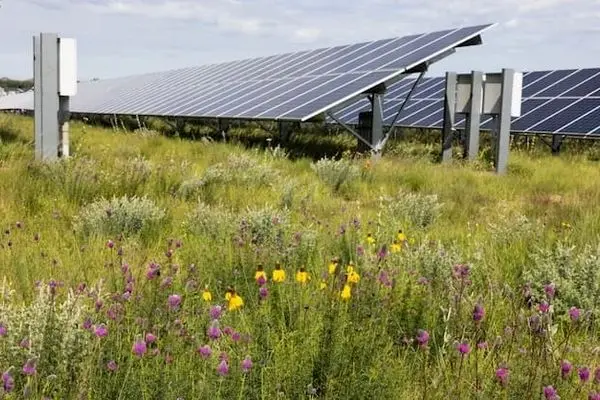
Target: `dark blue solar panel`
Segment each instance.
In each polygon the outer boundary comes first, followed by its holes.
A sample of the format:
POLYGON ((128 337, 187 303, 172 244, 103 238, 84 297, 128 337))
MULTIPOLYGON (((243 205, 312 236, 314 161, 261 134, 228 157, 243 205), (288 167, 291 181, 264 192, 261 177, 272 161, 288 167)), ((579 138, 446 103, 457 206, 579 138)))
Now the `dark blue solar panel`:
POLYGON ((400 117, 400 124, 404 124, 411 125, 420 120, 430 115, 436 111, 439 107, 439 101, 435 100, 424 100, 419 106, 417 111, 407 115, 403 113, 400 117))
POLYGON ((512 129, 517 130, 528 130, 533 125, 539 122, 540 120, 561 110, 573 102, 573 100, 567 99, 552 99, 554 100, 549 100, 538 108, 532 110, 529 114, 523 115, 512 122, 512 129))
POLYGON ((562 109, 555 115, 528 128, 528 130, 533 131, 553 132, 559 130, 572 122, 579 117, 599 107, 600 107, 600 99, 585 99, 578 100, 571 100, 571 105, 567 108, 562 109))
POLYGON ((545 90, 551 85, 562 79, 575 72, 576 70, 572 69, 570 70, 560 70, 554 71, 548 75, 531 84, 524 85, 522 95, 524 97, 530 97, 538 92, 545 90))
POLYGON ((536 94, 537 97, 557 97, 562 95, 566 92, 578 85, 584 85, 586 80, 590 78, 598 73, 598 71, 589 69, 584 69, 586 70, 581 70, 563 80, 536 94))
POLYGON ((411 77, 407 77, 396 83, 392 85, 388 86, 385 97, 388 100, 395 99, 399 97, 404 97, 414 83, 415 79, 411 77))
MULTIPOLYGON (((580 85, 569 90, 564 93, 563 96, 568 97, 580 97, 587 96, 592 94, 600 88, 600 75, 596 75, 590 79, 580 85)), ((591 69, 590 71, 600 74, 600 69, 591 69)))
POLYGON ((361 76, 357 74, 353 74, 341 77, 338 82, 332 81, 314 91, 301 95, 288 104, 279 106, 269 112, 270 115, 277 116, 281 118, 300 118, 305 115, 309 114, 309 110, 318 110, 326 107, 330 104, 332 104, 351 95, 354 95, 364 87, 366 82, 373 82, 384 78, 390 73, 384 72, 370 72, 361 76))
MULTIPOLYGON (((584 133, 591 132, 595 129, 600 126, 600 108, 598 108, 593 110, 589 113, 575 120, 570 124, 564 127, 561 131, 563 132, 580 133, 584 133)), ((598 107, 600 107, 600 100, 596 100, 598 107)))

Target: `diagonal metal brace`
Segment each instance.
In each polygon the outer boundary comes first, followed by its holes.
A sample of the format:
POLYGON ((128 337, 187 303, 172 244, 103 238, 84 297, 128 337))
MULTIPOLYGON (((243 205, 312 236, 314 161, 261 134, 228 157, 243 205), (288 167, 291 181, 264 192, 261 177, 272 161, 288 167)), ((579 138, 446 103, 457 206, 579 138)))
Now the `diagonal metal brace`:
POLYGON ((372 146, 369 142, 359 135, 356 131, 339 119, 330 111, 329 110, 326 114, 334 120, 343 127, 354 136, 364 143, 365 144, 373 151, 375 151, 375 147, 372 146))

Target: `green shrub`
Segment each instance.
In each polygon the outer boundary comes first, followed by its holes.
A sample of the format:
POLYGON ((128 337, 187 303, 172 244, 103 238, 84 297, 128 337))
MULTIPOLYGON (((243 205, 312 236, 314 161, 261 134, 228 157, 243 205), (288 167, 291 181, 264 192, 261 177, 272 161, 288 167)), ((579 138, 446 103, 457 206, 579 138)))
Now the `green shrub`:
POLYGON ((317 176, 335 192, 339 192, 343 188, 347 187, 360 177, 360 168, 350 160, 344 158, 337 160, 325 157, 311 164, 311 168, 316 172, 317 176))
POLYGON ((385 218, 392 222, 393 227, 408 223, 415 227, 424 228, 434 223, 441 213, 443 204, 439 202, 437 195, 427 195, 401 190, 395 197, 381 197, 381 206, 385 218))
POLYGON ((94 234, 106 235, 131 234, 138 234, 143 230, 158 226, 164 219, 166 215, 165 211, 158 208, 154 201, 145 197, 131 196, 124 196, 118 198, 114 197, 110 200, 103 198, 90 204, 85 206, 78 216, 75 219, 75 229, 86 236, 94 234))
POLYGON ((236 222, 234 214, 230 211, 219 207, 209 205, 200 201, 193 211, 189 213, 184 223, 184 227, 189 234, 202 235, 215 239, 222 237, 230 237, 235 232, 236 226, 236 222))

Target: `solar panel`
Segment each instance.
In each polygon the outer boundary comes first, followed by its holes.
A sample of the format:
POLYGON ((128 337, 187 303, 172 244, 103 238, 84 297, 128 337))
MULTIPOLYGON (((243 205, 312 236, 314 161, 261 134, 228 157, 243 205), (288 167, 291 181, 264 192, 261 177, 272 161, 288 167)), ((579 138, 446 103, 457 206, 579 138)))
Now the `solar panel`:
MULTIPOLYGON (((201 66, 96 82, 80 82, 77 95, 71 99, 71 111, 76 113, 109 114, 243 119, 308 120, 384 82, 390 81, 422 63, 432 61, 458 46, 475 44, 470 41, 493 24, 487 24, 353 44, 201 66)), ((0 108, 10 108, 10 101, 0 101, 0 108)))
MULTIPOLYGON (((513 117, 511 131, 521 133, 556 133, 577 136, 600 135, 600 68, 555 70, 524 72, 523 77, 523 91, 520 117, 513 117)), ((443 104, 445 81, 443 77, 425 78, 419 83, 396 123, 398 126, 441 129, 444 117, 443 104)), ((408 77, 389 86, 386 92, 384 108, 384 122, 389 125, 406 97, 416 78, 408 77)), ((356 124, 358 120, 358 112, 370 110, 370 103, 365 99, 358 100, 335 112, 337 118, 348 124, 356 124)), ((491 118, 483 118, 481 129, 491 129, 491 118)), ((464 117, 458 114, 456 124, 457 128, 464 128, 464 117)))

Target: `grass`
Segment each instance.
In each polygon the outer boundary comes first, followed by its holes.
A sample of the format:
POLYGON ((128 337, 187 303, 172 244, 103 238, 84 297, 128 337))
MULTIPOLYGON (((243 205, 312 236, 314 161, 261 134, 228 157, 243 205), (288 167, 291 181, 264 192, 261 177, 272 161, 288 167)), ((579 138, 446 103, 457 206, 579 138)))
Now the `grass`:
MULTIPOLYGON (((307 157, 288 158, 281 150, 249 149, 240 144, 188 140, 134 132, 117 132, 73 122, 71 129, 71 159, 47 164, 33 161, 32 119, 0 114, 0 275, 0 361, 6 398, 115 399, 277 398, 478 399, 550 399, 555 389, 562 398, 586 399, 600 389, 600 363, 597 352, 600 270, 600 170, 594 158, 579 151, 557 157, 514 148, 507 176, 495 176, 484 162, 443 165, 430 162, 431 146, 411 141, 392 143, 389 155, 374 164, 361 157, 316 161, 307 157), (225 296, 230 287, 244 300, 242 308, 231 310, 225 296), (272 282, 274 267, 279 263, 287 274, 284 282, 272 282), (254 280, 260 265, 268 275, 265 283, 254 280), (295 280, 301 268, 311 276, 305 284, 295 280), (216 306, 224 307, 218 319, 216 306)), ((317 148, 319 139, 300 138, 307 148, 317 148)))

